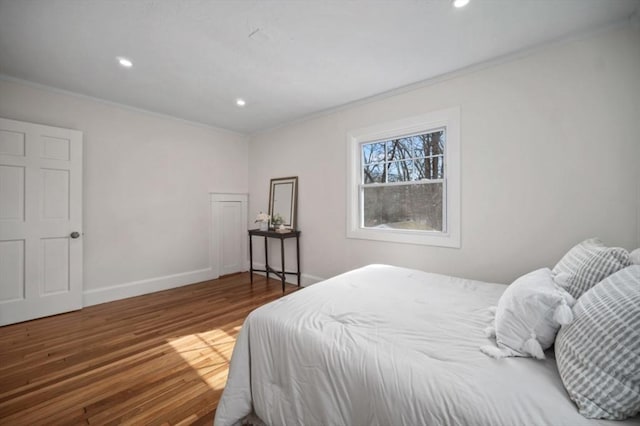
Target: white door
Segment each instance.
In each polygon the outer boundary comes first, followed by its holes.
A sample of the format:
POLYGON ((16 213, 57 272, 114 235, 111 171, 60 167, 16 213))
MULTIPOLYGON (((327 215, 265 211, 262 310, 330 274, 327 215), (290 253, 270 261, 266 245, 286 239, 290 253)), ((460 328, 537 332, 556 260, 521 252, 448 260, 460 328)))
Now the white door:
POLYGON ((213 233, 212 238, 212 260, 215 277, 247 270, 247 243, 248 239, 247 226, 247 194, 212 194, 213 233))
POLYGON ((82 133, 78 131, 52 127, 0 118, 0 326, 74 310, 82 308, 82 133))

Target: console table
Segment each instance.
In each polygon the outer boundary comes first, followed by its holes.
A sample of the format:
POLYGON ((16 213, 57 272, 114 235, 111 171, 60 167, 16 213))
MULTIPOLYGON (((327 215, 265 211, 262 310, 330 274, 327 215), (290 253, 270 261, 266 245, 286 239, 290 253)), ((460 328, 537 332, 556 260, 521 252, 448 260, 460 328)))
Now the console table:
POLYGON ((251 284, 253 284, 253 272, 265 272, 268 280, 270 272, 281 279, 283 293, 285 289, 285 281, 286 275, 296 275, 298 288, 301 283, 300 260, 299 238, 301 231, 292 231, 284 233, 273 231, 264 231, 257 229, 248 230, 249 238, 250 264, 250 276, 251 284), (255 269, 253 266, 253 251, 252 236, 260 236, 264 237, 265 256, 265 269, 255 269), (284 239, 295 238, 296 244, 297 272, 287 272, 285 268, 285 262, 284 239), (276 270, 269 265, 268 246, 268 238, 280 239, 281 249, 281 270, 276 270))

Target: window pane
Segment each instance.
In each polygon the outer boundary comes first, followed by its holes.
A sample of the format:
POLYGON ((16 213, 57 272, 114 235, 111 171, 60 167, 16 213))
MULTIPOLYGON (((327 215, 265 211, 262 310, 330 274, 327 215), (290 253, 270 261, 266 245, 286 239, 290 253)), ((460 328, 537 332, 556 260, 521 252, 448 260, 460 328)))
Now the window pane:
POLYGON ((430 158, 431 166, 431 168, 433 179, 443 179, 444 177, 444 156, 437 156, 439 157, 434 157, 430 158))
POLYGON ((415 180, 430 179, 444 179, 444 158, 445 157, 441 156, 418 160, 415 160, 415 174, 416 176, 415 180))
POLYGON ((385 160, 385 142, 364 144, 362 146, 363 164, 367 164, 376 162, 380 162, 385 160))
POLYGON ((410 149, 413 157, 416 158, 424 157, 429 154, 425 154, 424 143, 423 141, 426 135, 418 135, 410 137, 410 149))
POLYGON ((426 156, 433 155, 440 155, 444 154, 444 149, 445 137, 444 130, 436 132, 430 133, 426 135, 423 135, 423 144, 426 156))
POLYGON ((364 226, 370 228, 386 228, 443 231, 443 218, 442 214, 443 198, 443 183, 434 183, 434 184, 373 187, 364 188, 364 226))
POLYGON ((384 183, 385 176, 384 171, 385 163, 375 163, 373 164, 369 164, 364 166, 363 171, 363 178, 365 184, 372 183, 384 183))
POLYGON ((396 162, 388 163, 388 182, 406 182, 412 180, 413 172, 413 161, 400 161, 396 162))
POLYGON ((392 140, 386 142, 387 152, 387 160, 392 161, 397 160, 412 159, 411 138, 401 138, 392 140))

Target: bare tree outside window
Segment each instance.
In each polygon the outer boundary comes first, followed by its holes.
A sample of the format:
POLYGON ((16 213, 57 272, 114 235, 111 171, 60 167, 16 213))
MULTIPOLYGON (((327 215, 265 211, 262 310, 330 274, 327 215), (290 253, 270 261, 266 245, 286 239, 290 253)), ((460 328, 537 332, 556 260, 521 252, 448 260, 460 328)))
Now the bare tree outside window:
POLYGON ((446 137, 445 128, 419 134, 401 137, 394 139, 361 144, 361 161, 362 169, 360 186, 363 206, 363 227, 368 228, 384 228, 444 232, 443 210, 446 191, 445 180, 446 173, 445 154, 446 137))

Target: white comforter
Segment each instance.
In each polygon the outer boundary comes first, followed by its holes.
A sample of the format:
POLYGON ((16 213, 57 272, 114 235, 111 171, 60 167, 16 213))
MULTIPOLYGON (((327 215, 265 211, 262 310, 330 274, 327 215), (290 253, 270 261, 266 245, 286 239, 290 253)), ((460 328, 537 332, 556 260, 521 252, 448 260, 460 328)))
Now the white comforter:
POLYGON ((639 419, 623 422, 588 420, 582 417, 564 390, 553 359, 543 361, 521 358, 491 359, 477 349, 490 341, 482 333, 489 321, 488 307, 496 304, 506 286, 461 279, 384 265, 372 265, 349 272, 302 290, 257 309, 248 317, 238 338, 231 362, 229 378, 216 413, 215 424, 221 426, 236 424, 252 412, 269 425, 492 425, 617 425, 640 424, 639 419))

